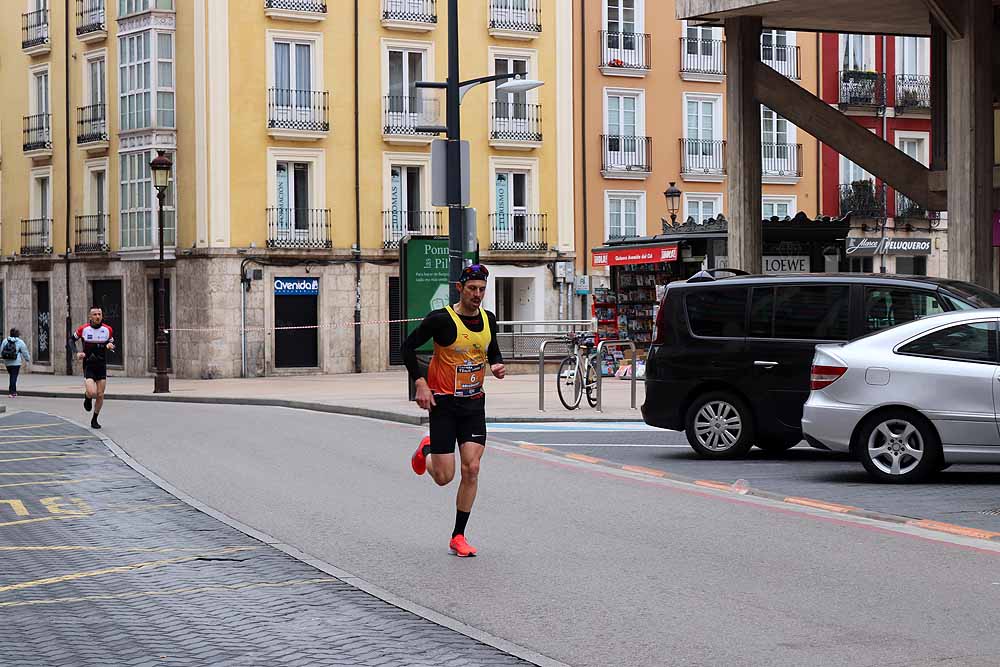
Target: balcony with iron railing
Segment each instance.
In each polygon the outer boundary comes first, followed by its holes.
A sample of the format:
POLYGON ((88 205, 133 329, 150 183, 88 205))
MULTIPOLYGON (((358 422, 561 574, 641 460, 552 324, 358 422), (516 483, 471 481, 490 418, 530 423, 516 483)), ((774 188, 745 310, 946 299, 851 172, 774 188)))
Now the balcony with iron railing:
POLYGON ((703 182, 720 182, 724 179, 726 170, 726 140, 709 140, 680 138, 681 177, 686 181, 703 182))
POLYGON ((383 249, 389 249, 398 248, 401 239, 408 235, 427 236, 439 236, 443 233, 441 212, 436 210, 386 210, 382 212, 383 222, 383 249))
POLYGON ((764 142, 761 146, 762 174, 764 183, 797 183, 803 175, 802 166, 802 144, 764 142))
POLYGON ((644 77, 651 68, 651 42, 649 34, 626 32, 618 32, 600 31, 600 67, 602 72, 607 75, 612 75, 634 77, 644 77))
POLYGON ((418 129, 426 125, 436 125, 440 107, 438 99, 428 99, 415 95, 385 95, 383 99, 383 139, 389 143, 412 144, 429 144, 437 135, 432 132, 425 132, 418 129))
POLYGON ((725 41, 706 39, 682 37, 680 41, 680 52, 681 74, 682 79, 689 81, 721 82, 725 75, 725 41))
POLYGON ((77 108, 77 143, 90 149, 107 147, 109 138, 107 131, 106 104, 96 104, 77 108))
POLYGON ((327 14, 327 4, 325 0, 264 0, 265 15, 269 18, 290 20, 304 22, 316 22, 324 20, 327 14))
POLYGON ((75 222, 75 237, 74 252, 79 254, 106 253, 110 251, 110 236, 109 232, 110 218, 109 214, 76 215, 75 222))
POLYGON ((927 209, 900 192, 895 191, 895 219, 924 219, 928 218, 928 213, 927 209))
POLYGON ((606 178, 647 179, 651 171, 652 137, 628 135, 601 135, 602 151, 602 173, 606 178))
POLYGON ((437 23, 437 15, 436 0, 382 0, 382 25, 387 28, 416 32, 425 32, 434 29, 437 23))
POLYGON ((21 242, 20 255, 25 256, 40 256, 53 254, 52 237, 52 218, 21 219, 21 242))
POLYGON ((49 12, 47 8, 22 14, 22 39, 21 43, 23 51, 29 55, 41 55, 49 52, 51 47, 50 42, 50 35, 49 12))
POLYGON ((530 149, 540 146, 542 141, 541 105, 537 104, 518 103, 496 100, 491 105, 490 132, 490 145, 496 147, 518 149, 530 149))
POLYGON ((76 34, 79 40, 85 43, 101 41, 107 38, 107 34, 105 0, 76 0, 76 34))
POLYGON ((761 61, 789 79, 800 80, 800 50, 798 46, 766 44, 761 44, 761 61))
POLYGON ((847 184, 840 184, 839 190, 840 215, 844 216, 850 213, 859 218, 884 218, 886 214, 886 190, 884 184, 867 179, 863 179, 847 184))
POLYGON ((866 107, 881 110, 886 107, 886 78, 884 74, 876 72, 847 70, 838 72, 839 92, 838 106, 843 109, 851 107, 866 107))
POLYGON ((894 94, 895 98, 894 105, 897 114, 903 114, 909 111, 929 111, 931 107, 930 94, 930 76, 924 75, 897 74, 895 78, 894 94))
POLYGON ((541 17, 541 0, 490 0, 489 9, 489 35, 496 37, 523 40, 535 39, 542 32, 541 17))
POLYGON ((267 125, 269 135, 278 138, 309 141, 321 139, 326 136, 330 129, 329 116, 329 93, 325 91, 302 90, 281 88, 270 88, 268 92, 267 107, 267 125))
POLYGON ((330 225, 330 210, 314 208, 279 208, 274 207, 266 209, 267 229, 267 247, 282 249, 330 249, 332 245, 330 225))
POLYGON ((496 252, 544 253, 548 248, 546 229, 546 214, 512 212, 514 213, 494 213, 489 216, 490 220, 491 239, 490 250, 496 252))
POLYGON ((23 117, 23 151, 26 156, 35 157, 51 156, 52 152, 52 139, 51 114, 46 113, 23 117))

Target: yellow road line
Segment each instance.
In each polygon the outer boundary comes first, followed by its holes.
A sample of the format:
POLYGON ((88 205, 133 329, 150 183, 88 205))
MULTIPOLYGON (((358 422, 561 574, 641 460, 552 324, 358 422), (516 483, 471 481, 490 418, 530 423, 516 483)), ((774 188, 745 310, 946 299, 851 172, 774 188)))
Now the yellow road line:
POLYGON ((694 484, 705 487, 725 491, 732 491, 732 485, 720 482, 709 480, 696 480, 694 484))
POLYGON ((54 459, 70 458, 74 459, 87 458, 93 458, 102 456, 103 455, 91 454, 77 454, 67 453, 69 454, 64 454, 44 456, 37 456, 6 459, 0 458, 0 464, 12 462, 16 462, 33 460, 54 459))
POLYGON ((665 477, 666 473, 660 470, 645 467, 641 466, 623 465, 622 469, 630 472, 634 472, 659 477, 665 477))
POLYGON ((957 535, 988 540, 1000 536, 1000 533, 961 526, 953 524, 931 520, 924 519, 907 521, 908 525, 944 532, 957 535))
POLYGON ((0 476, 62 476, 66 477, 71 476, 71 473, 41 472, 18 472, 14 473, 10 472, 0 472, 0 476))
POLYGON ((15 426, 0 426, 0 431, 24 430, 42 428, 54 426, 64 426, 64 423, 50 423, 46 424, 23 425, 15 426))
POLYGON ((86 596, 42 599, 6 602, 0 602, 0 608, 22 606, 95 601, 124 600, 142 597, 163 596, 175 595, 250 590, 260 588, 275 588, 302 585, 333 583, 339 582, 338 578, 325 578, 289 580, 282 582, 251 582, 236 584, 143 591, 139 591, 117 594, 102 594, 86 596))
POLYGON ((63 456, 73 456, 78 454, 74 452, 38 450, 8 450, 0 449, 0 455, 7 454, 41 454, 63 456))
MULTIPOLYGON (((19 438, 28 439, 40 439, 38 440, 52 439, 63 436, 59 434, 46 435, 13 434, 15 435, 0 435, 0 444, 6 439, 15 439, 19 438)), ((81 439, 85 436, 70 436, 73 437, 80 437, 81 439)))
MULTIPOLYGON (((73 551, 135 553, 157 553, 180 552, 205 552, 204 547, 151 547, 147 548, 137 547, 125 547, 127 548, 76 545, 51 545, 47 546, 0 546, 0 553, 5 552, 21 551, 38 552, 45 551, 62 552, 73 551)), ((238 547, 218 547, 227 549, 238 547)), ((255 549, 259 547, 250 547, 255 549)))
POLYGON ((226 549, 216 550, 208 550, 199 555, 174 558, 133 564, 80 572, 18 583, 0 587, 0 593, 27 589, 42 586, 61 583, 111 574, 127 573, 135 570, 153 568, 173 564, 188 562, 204 557, 216 557, 222 555, 256 549, 258 547, 231 547, 226 549))
POLYGON ((17 439, 9 441, 0 442, 0 444, 7 445, 25 443, 31 442, 35 443, 56 440, 68 440, 73 439, 78 440, 83 439, 79 436, 51 436, 53 437, 37 438, 27 438, 21 437, 17 439))
POLYGON ((785 497, 784 502, 828 511, 838 513, 847 513, 857 509, 849 506, 806 498, 800 497, 785 497))
POLYGON ((572 453, 564 455, 566 459, 567 458, 587 463, 595 464, 599 463, 603 460, 601 459, 581 454, 572 453))
POLYGON ((59 485, 73 484, 91 481, 121 481, 116 479, 88 478, 70 480, 41 480, 35 481, 0 484, 0 488, 7 488, 40 485, 44 486, 59 485))
MULTIPOLYGON (((0 523, 0 527, 35 523, 53 520, 64 520, 90 517, 103 512, 98 510, 98 512, 63 515, 57 515, 11 521, 0 523)), ((148 506, 144 506, 128 509, 115 509, 109 511, 115 513, 129 513, 140 512, 155 509, 180 506, 182 503, 174 502, 148 506)), ((102 511, 106 513, 110 510, 106 509, 102 511)))

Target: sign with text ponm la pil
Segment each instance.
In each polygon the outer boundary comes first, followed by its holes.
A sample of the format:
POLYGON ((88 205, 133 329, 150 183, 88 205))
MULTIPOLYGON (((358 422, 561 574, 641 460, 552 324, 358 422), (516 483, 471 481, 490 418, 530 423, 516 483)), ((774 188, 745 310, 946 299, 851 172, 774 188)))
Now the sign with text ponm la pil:
POLYGON ((667 245, 657 245, 646 247, 636 247, 594 252, 593 257, 593 267, 615 266, 669 262, 675 262, 678 258, 678 247, 675 243, 667 245))
POLYGON ((278 277, 274 279, 274 296, 310 296, 319 294, 319 278, 287 277, 278 277))

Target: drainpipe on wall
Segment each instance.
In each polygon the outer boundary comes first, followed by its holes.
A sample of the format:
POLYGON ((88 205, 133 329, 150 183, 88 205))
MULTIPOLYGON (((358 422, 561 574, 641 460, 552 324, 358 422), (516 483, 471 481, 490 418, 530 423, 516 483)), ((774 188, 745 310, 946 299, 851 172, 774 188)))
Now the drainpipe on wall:
MULTIPOLYGON (((582 269, 584 276, 589 275, 589 222, 588 209, 589 205, 588 192, 587 145, 587 107, 586 82, 587 78, 586 57, 587 50, 586 45, 587 28, 586 23, 586 8, 587 0, 580 0, 581 19, 580 23, 581 73, 581 163, 581 170, 582 176, 581 183, 583 203, 582 217, 583 221, 583 243, 582 254, 584 261, 582 269)), ((580 319, 588 319, 587 303, 589 298, 583 294, 580 299, 581 309, 580 319)))
MULTIPOLYGON (((816 208, 816 217, 818 218, 823 215, 823 196, 821 172, 822 166, 823 143, 817 140, 816 167, 816 193, 817 197, 816 208)), ((822 33, 815 33, 816 69, 817 74, 816 95, 822 101, 823 89, 823 76, 821 52, 822 48, 822 33)))
POLYGON ((64 141, 66 166, 66 192, 65 247, 64 260, 66 303, 66 320, 65 324, 66 344, 64 350, 66 358, 65 367, 66 375, 73 375, 73 355, 70 350, 72 342, 72 304, 70 287, 71 283, 70 278, 70 224, 72 207, 71 192, 71 159, 70 122, 71 114, 70 77, 70 36, 69 32, 70 0, 64 0, 64 27, 65 95, 65 137, 64 141))
POLYGON ((359 105, 359 0, 354 0, 354 142, 355 204, 356 224, 355 234, 354 257, 356 287, 354 321, 354 373, 362 373, 361 316, 361 238, 360 170, 359 105))

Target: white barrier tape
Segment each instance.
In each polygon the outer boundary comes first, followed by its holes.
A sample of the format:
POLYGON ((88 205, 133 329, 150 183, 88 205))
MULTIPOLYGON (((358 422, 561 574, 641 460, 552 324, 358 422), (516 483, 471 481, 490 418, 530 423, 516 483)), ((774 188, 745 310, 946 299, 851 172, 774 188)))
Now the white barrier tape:
MULTIPOLYGON (((348 328, 358 326, 372 326, 423 321, 423 317, 406 319, 373 320, 361 322, 346 322, 317 325, 287 326, 275 327, 251 326, 243 327, 243 331, 279 331, 292 330, 348 328)), ((240 331, 242 327, 234 326, 227 327, 175 328, 164 329, 165 333, 182 332, 227 331, 240 331)))

